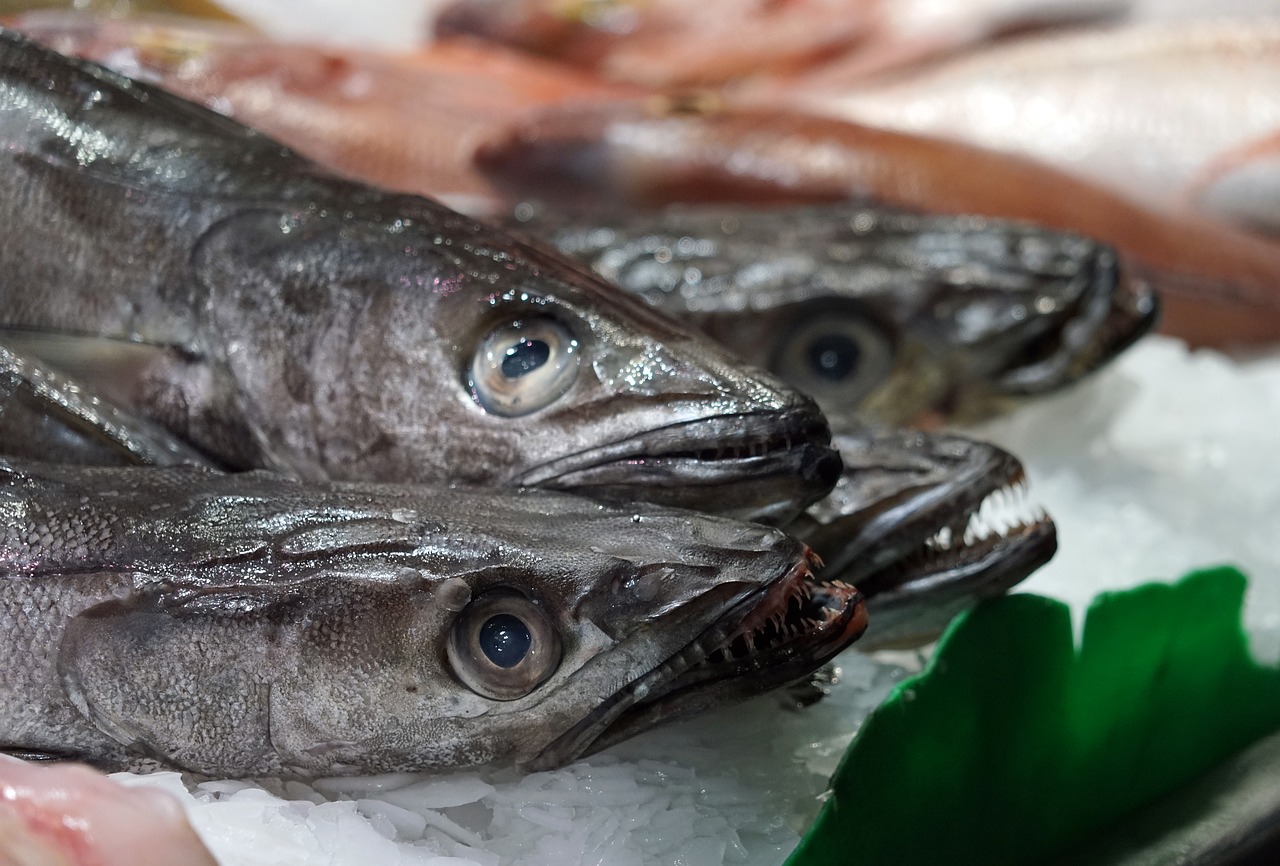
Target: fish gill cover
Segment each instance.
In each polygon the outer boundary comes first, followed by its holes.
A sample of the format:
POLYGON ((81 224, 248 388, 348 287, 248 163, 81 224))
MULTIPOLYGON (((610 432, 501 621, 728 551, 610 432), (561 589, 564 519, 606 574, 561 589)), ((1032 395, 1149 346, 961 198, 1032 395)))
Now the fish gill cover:
POLYGON ((1280 725, 1280 669, 1261 666, 1252 659, 1239 617, 1247 579, 1232 567, 1193 572, 1175 585, 1149 584, 1128 591, 1100 594, 1088 611, 1080 648, 1074 645, 1069 609, 1061 602, 1029 594, 992 599, 954 620, 925 671, 901 684, 867 720, 831 778, 829 799, 786 866, 830 864, 1041 864, 1147 802, 1185 784, 1280 725))

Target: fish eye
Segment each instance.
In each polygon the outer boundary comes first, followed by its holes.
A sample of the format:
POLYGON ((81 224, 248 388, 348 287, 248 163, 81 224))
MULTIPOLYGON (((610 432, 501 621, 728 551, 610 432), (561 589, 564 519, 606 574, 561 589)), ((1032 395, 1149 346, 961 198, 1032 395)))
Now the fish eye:
POLYGON ((821 402, 840 400, 844 409, 852 409, 885 381, 891 373, 894 357, 894 345, 884 329, 870 316, 854 310, 841 310, 834 314, 825 310, 815 315, 799 317, 800 321, 779 343, 770 365, 773 372, 821 402))
POLYGON ((501 325, 490 332, 480 343, 471 362, 468 385, 477 402, 489 413, 505 417, 516 417, 532 413, 551 404, 568 390, 576 379, 581 354, 578 341, 566 327, 554 319, 538 316, 501 325))
POLYGON ((556 670, 561 657, 561 640, 551 621, 536 602, 514 589, 498 588, 487 592, 472 600, 458 615, 452 624, 446 652, 450 664, 459 680, 474 692, 495 700, 515 700, 530 693, 556 670))

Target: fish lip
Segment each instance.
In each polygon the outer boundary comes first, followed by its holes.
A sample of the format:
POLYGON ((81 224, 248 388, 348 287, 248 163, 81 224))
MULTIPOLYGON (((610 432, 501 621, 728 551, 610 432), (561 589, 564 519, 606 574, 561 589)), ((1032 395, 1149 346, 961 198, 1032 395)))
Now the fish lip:
POLYGON ((687 506, 690 493, 703 488, 712 502, 698 506, 717 513, 781 523, 826 495, 838 480, 842 465, 838 452, 830 446, 831 432, 821 412, 807 407, 786 412, 727 413, 669 425, 556 459, 527 470, 512 480, 515 484, 573 491, 599 499, 622 501, 644 500, 687 506))
POLYGON ((554 768, 624 740, 662 721, 670 704, 721 683, 741 684, 740 697, 778 687, 819 667, 862 635, 868 623, 865 600, 856 588, 839 581, 829 582, 817 579, 812 570, 821 561, 806 546, 804 557, 776 579, 743 595, 697 637, 668 656, 666 660, 623 685, 592 712, 523 766, 531 771, 554 768), (742 658, 731 655, 720 661, 712 661, 712 656, 744 641, 744 635, 759 634, 779 615, 793 620, 789 603, 801 595, 817 601, 824 614, 808 628, 781 637, 762 648, 751 648, 742 658), (834 599, 839 608, 822 603, 834 599))
POLYGON ((1095 257, 1088 286, 1055 328, 1030 343, 994 382, 1003 393, 1017 396, 1042 394, 1078 380, 1103 366, 1155 327, 1159 317, 1159 302, 1151 287, 1143 280, 1128 276, 1122 269, 1117 253, 1106 247, 1095 257))

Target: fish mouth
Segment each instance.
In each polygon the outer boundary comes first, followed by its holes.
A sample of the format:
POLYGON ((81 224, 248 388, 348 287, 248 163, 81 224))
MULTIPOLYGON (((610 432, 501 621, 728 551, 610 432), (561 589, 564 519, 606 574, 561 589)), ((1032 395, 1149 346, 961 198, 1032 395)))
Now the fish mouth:
POLYGON ((1155 326, 1159 316, 1159 302, 1147 282, 1124 275, 1115 251, 1105 249, 1094 258, 1088 285, 1077 300, 1057 318, 1058 324, 1026 342, 996 380, 997 387, 1007 395, 1035 395, 1059 388, 1083 377, 1103 366, 1155 326))
POLYGON ((804 558, 775 580, 740 597, 713 625, 657 666, 629 682, 525 766, 534 770, 559 766, 629 738, 664 721, 682 718, 716 705, 772 690, 811 673, 862 635, 868 623, 863 594, 845 582, 818 579, 812 571, 821 561, 806 547, 804 558))
POLYGON ((515 481, 523 485, 570 491, 600 500, 616 502, 644 501, 687 508, 780 526, 831 491, 843 468, 837 451, 830 446, 831 436, 826 420, 816 409, 783 413, 727 414, 670 425, 545 463, 521 474, 515 481))
MULTIPOLYGON (((866 495, 849 514, 823 515, 821 509, 836 507, 833 502, 817 507, 794 533, 828 560, 827 570, 843 581, 856 584, 869 602, 872 625, 861 647, 917 646, 937 637, 953 616, 982 598, 1002 594, 1050 560, 1056 550, 1056 527, 1043 509, 1032 501, 1024 469, 1016 457, 995 446, 953 435, 919 433, 921 451, 933 450, 934 469, 927 477, 911 480, 881 495, 866 495), (943 464, 937 453, 957 455, 954 464, 943 464)), ((869 460, 885 442, 893 443, 906 434, 886 433, 866 450, 869 460)), ((860 456, 849 454, 846 458, 858 462, 860 456)))

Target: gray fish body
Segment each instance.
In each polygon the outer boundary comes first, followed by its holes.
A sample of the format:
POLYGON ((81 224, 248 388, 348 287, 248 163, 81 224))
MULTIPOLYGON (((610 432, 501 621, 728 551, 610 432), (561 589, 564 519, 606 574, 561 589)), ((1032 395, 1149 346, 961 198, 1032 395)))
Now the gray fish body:
POLYGON ((1014 399, 1062 388, 1106 362, 1150 327, 1157 310, 1151 290, 1124 279, 1112 249, 1085 238, 1013 222, 973 217, 921 216, 863 204, 794 208, 671 208, 655 213, 564 214, 541 206, 521 205, 511 223, 591 265, 600 274, 666 312, 697 327, 747 361, 767 369, 815 398, 830 417, 854 415, 896 424, 931 417, 974 419, 1014 399))
POLYGON ((160 424, 228 467, 269 467, 303 478, 455 481, 574 488, 607 498, 657 500, 780 520, 822 494, 839 468, 814 404, 769 378, 747 370, 680 327, 561 260, 422 198, 392 195, 326 175, 303 158, 227 119, 84 62, 70 61, 5 32, 0 38, 0 211, 10 229, 0 241, 0 341, 76 376, 124 408, 160 424), (512 367, 506 356, 532 347, 532 361, 512 367))
MULTIPOLYGON (((451 766, 497 760, 559 764, 589 749, 618 716, 634 731, 678 714, 683 695, 638 721, 627 714, 641 701, 653 702, 722 643, 793 603, 801 585, 820 586, 808 575, 804 547, 773 529, 659 507, 614 508, 551 492, 485 492, 369 484, 313 485, 259 472, 223 475, 196 469, 93 469, 7 462, 0 466, 0 631, 10 663, 0 673, 0 749, 79 756, 113 767, 164 766, 217 775, 350 773, 451 766), (467 639, 509 613, 531 623, 528 654, 513 668, 488 663, 467 639)), ((786 664, 815 668, 861 631, 861 603, 845 593, 825 624, 789 645, 786 664)), ((745 692, 773 684, 766 659, 745 692)))

